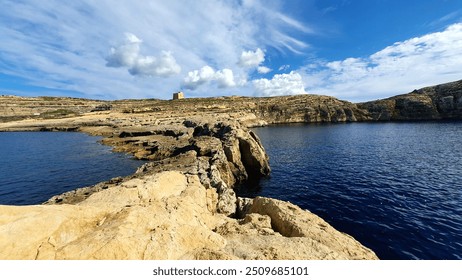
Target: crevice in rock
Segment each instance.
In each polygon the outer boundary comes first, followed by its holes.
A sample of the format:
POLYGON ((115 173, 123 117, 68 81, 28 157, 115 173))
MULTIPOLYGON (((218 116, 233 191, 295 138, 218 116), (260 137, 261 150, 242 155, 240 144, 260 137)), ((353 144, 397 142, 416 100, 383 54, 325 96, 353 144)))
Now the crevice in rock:
POLYGON ((198 147, 193 145, 188 145, 183 147, 177 148, 173 151, 173 152, 171 156, 173 157, 178 155, 181 154, 185 153, 189 151, 196 151, 198 154, 199 152, 200 151, 198 147))
POLYGON ((149 136, 154 135, 155 133, 151 131, 135 131, 131 132, 127 131, 123 131, 117 136, 120 138, 134 137, 149 136))
POLYGON ((36 252, 36 256, 35 254, 34 260, 38 260, 38 257, 40 253, 40 250, 43 245, 43 243, 41 243, 37 249, 36 252))
POLYGON ((250 144, 248 141, 238 137, 239 143, 239 148, 241 155, 241 160, 246 172, 248 176, 248 181, 253 182, 257 182, 262 177, 269 174, 269 168, 262 166, 261 164, 254 155, 250 144))

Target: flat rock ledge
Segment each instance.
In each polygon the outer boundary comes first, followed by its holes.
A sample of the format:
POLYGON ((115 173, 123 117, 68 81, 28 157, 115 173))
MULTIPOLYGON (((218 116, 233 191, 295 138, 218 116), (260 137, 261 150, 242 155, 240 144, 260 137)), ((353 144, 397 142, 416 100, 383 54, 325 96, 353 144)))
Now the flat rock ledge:
MULTIPOLYGON (((319 217, 288 202, 263 197, 249 198, 237 197, 234 186, 269 175, 270 169, 267 155, 257 136, 238 121, 230 119, 181 119, 156 121, 156 125, 137 126, 111 123, 95 126, 96 119, 86 123, 77 118, 53 124, 59 130, 69 129, 107 136, 102 142, 114 146, 114 150, 131 153, 137 158, 150 160, 133 175, 104 182, 56 196, 41 205, 23 206, 0 206, 0 259, 16 259, 20 260, 39 259, 111 259, 118 260, 171 259, 225 260, 240 259, 257 260, 288 259, 312 259, 316 260, 339 259, 378 259, 374 252, 362 245, 352 237, 336 230, 319 217)), ((20 130, 25 127, 24 123, 7 123, 7 129, 0 126, 0 130, 20 130)), ((45 124, 34 123, 34 131, 50 125, 48 120, 45 124)))

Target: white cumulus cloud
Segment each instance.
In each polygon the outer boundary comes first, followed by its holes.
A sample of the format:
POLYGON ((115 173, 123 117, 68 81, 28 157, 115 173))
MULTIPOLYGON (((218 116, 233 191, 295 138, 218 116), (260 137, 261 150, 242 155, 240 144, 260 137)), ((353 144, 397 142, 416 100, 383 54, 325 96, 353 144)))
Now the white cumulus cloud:
POLYGON ((190 71, 184 79, 184 85, 186 88, 193 89, 197 88, 198 86, 207 82, 211 80, 215 74, 215 70, 209 66, 205 66, 198 70, 190 71))
POLYGON ((234 80, 234 75, 232 70, 230 69, 222 69, 224 70, 217 71, 215 74, 215 80, 217 81, 219 89, 220 88, 227 88, 236 86, 236 82, 234 80))
POLYGON ((258 96, 276 96, 287 95, 302 94, 306 93, 304 83, 300 74, 293 71, 287 74, 275 74, 271 80, 267 79, 259 79, 252 81, 255 89, 255 94, 258 96))
POLYGON ((207 65, 203 67, 199 70, 190 71, 184 79, 183 82, 183 87, 187 89, 195 90, 200 86, 209 82, 215 81, 219 88, 227 88, 236 86, 233 70, 227 68, 217 71, 216 71, 211 67, 207 65))
POLYGON ((140 46, 143 42, 136 35, 129 33, 125 33, 125 43, 115 48, 111 48, 111 55, 106 58, 106 66, 111 67, 124 67, 128 68, 129 73, 135 76, 137 75, 144 76, 164 76, 164 77, 179 73, 181 71, 181 67, 177 63, 175 59, 170 52, 162 51, 161 55, 159 58, 152 56, 144 56, 140 55, 140 46))
POLYGON ((245 67, 258 67, 265 59, 265 55, 263 51, 259 48, 257 48, 256 51, 243 51, 240 58, 239 63, 240 66, 245 67))
POLYGON ((142 57, 138 57, 135 63, 129 70, 130 74, 135 75, 156 76, 160 76, 164 77, 180 73, 181 67, 177 63, 175 59, 170 52, 162 51, 162 55, 158 58, 151 56, 142 57))
POLYGON ((259 66, 257 69, 258 73, 262 74, 266 74, 272 71, 273 70, 265 66, 259 66))
POLYGON ((139 57, 140 45, 143 42, 133 34, 129 33, 125 33, 125 43, 117 47, 111 48, 111 55, 107 57, 107 67, 130 67, 135 64, 138 57, 139 57))

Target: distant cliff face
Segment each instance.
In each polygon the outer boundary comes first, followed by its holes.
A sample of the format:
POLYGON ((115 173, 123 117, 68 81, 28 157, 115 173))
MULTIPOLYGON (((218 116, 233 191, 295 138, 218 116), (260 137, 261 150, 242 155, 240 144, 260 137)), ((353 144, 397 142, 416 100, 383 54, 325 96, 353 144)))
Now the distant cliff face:
POLYGON ((385 99, 356 104, 328 96, 306 94, 300 95, 258 98, 254 97, 236 97, 188 98, 176 100, 139 99, 110 101, 108 102, 93 100, 70 98, 46 97, 28 98, 9 96, 0 96, 0 122, 30 118, 35 119, 47 119, 71 117, 78 115, 92 112, 97 113, 104 110, 129 114, 134 113, 151 113, 169 117, 179 117, 195 115, 199 113, 212 115, 227 114, 231 117, 249 126, 270 124, 372 121, 438 120, 443 119, 462 119, 462 80, 454 82, 423 88, 410 93, 385 99))
POLYGON ((359 108, 366 110, 370 113, 372 120, 381 121, 423 120, 458 119, 462 119, 462 80, 459 81, 423 88, 404 95, 400 95, 386 99, 357 104, 359 108))
POLYGON ((188 98, 180 100, 168 101, 153 100, 141 102, 129 100, 127 101, 116 101, 112 104, 114 109, 124 112, 144 113, 153 112, 168 114, 169 115, 185 115, 197 113, 218 114, 229 114, 240 120, 246 119, 243 124, 251 125, 266 124, 290 123, 337 122, 363 121, 370 120, 369 114, 366 110, 358 108, 355 104, 328 96, 305 94, 300 95, 272 97, 227 97, 205 98, 188 98), (254 119, 248 119, 248 115, 253 115, 254 119))
POLYGON ((304 94, 305 95, 286 96, 261 98, 243 97, 191 98, 170 101, 153 99, 133 100, 122 100, 107 102, 83 99, 42 97, 34 98, 27 98, 7 96, 0 96, 0 122, 29 118, 36 119, 41 119, 70 117, 85 113, 101 111, 101 107, 116 112, 131 113, 157 113, 172 117, 192 115, 197 113, 216 114, 233 114, 237 119, 248 118, 249 114, 254 116, 247 124, 254 125, 302 122, 346 122, 370 120, 369 114, 366 110, 358 108, 355 104, 337 99, 333 97, 325 96, 304 94))
POLYGON ((0 98, 0 122, 5 122, 29 118, 45 119, 56 118, 70 117, 89 112, 95 108, 99 108, 106 103, 102 101, 75 98, 59 97, 23 97, 3 95, 0 98))
POLYGON ((331 122, 344 122, 365 121, 370 119, 369 114, 366 110, 358 108, 355 104, 345 101, 339 100, 333 97, 313 95, 297 95, 293 96, 288 96, 269 98, 259 100, 254 112, 256 116, 269 123, 285 123, 304 122, 308 123, 331 122))

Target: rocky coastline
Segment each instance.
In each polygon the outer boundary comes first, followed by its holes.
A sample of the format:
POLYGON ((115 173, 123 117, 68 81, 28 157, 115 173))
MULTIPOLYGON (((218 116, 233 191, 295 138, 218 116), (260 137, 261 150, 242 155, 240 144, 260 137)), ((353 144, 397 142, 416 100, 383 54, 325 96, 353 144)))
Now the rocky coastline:
MULTIPOLYGON (((230 119, 238 120, 247 127, 272 124, 299 123, 382 121, 455 120, 462 120, 462 80, 418 89, 409 93, 379 100, 359 103, 344 101, 328 96, 306 94, 300 95, 259 98, 234 96, 228 97, 202 98, 190 98, 175 100, 144 99, 107 101, 60 97, 39 97, 35 98, 0 95, 0 123, 21 120, 42 120, 75 117, 90 113, 115 112, 125 114, 121 122, 129 118, 131 114, 149 114, 155 117, 168 118, 184 117, 200 115, 215 115, 226 116, 230 119)), ((112 125, 111 120, 107 119, 98 124, 94 123, 89 125, 97 126, 112 125)), ((68 126, 67 129, 76 129, 77 126, 68 126)), ((33 130, 33 125, 28 128, 33 130)), ((50 127, 43 129, 55 129, 50 127)))
POLYGON ((103 143, 114 147, 114 151, 130 153, 136 158, 149 160, 135 174, 79 189, 53 197, 42 205, 26 206, 0 206, 0 259, 377 259, 376 255, 351 237, 334 229, 319 217, 288 202, 262 197, 252 199, 237 197, 234 188, 243 182, 256 180, 270 173, 269 159, 259 139, 248 127, 280 123, 309 122, 397 121, 404 120, 455 119, 462 118, 462 81, 417 90, 409 94, 372 102, 355 104, 326 96, 306 95, 269 98, 230 97, 166 101, 162 100, 120 100, 111 102, 66 98, 24 98, 1 95, 0 131, 77 131, 104 137, 103 143))
POLYGON ((262 197, 251 199, 237 197, 233 187, 243 182, 268 175, 270 171, 267 155, 258 137, 238 120, 230 118, 228 114, 215 115, 197 114, 193 117, 168 117, 147 113, 119 113, 107 111, 88 113, 81 116, 60 119, 28 120, 3 123, 0 127, 1 131, 47 131, 51 130, 76 131, 105 136, 103 143, 113 146, 115 151, 131 153, 137 158, 151 160, 131 176, 114 179, 53 197, 42 205, 26 206, 0 206, 0 259, 377 259, 375 254, 348 235, 338 232, 319 217, 290 203, 262 197))

